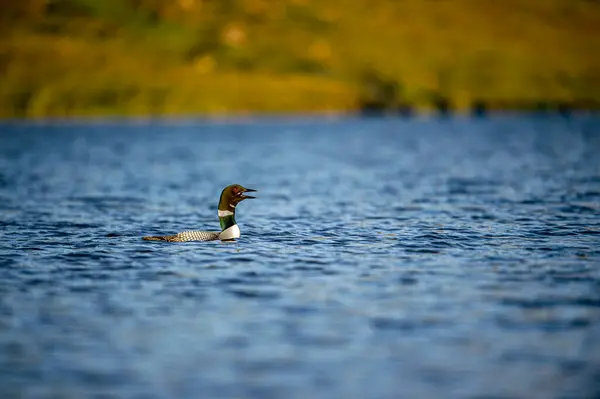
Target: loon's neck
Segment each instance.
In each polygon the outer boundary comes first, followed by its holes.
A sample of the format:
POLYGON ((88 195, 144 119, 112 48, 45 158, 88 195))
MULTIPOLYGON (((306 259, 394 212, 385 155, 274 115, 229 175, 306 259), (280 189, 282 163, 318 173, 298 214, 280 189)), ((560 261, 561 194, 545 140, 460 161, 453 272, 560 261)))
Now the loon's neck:
POLYGON ((224 231, 230 227, 237 224, 235 220, 235 208, 230 209, 232 210, 224 210, 218 209, 218 213, 220 224, 222 231, 224 231))

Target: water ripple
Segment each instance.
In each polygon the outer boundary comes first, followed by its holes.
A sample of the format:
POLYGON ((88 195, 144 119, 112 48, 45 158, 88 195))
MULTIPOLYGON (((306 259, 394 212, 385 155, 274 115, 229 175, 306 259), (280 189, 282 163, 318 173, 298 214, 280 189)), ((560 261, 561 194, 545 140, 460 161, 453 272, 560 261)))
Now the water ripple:
POLYGON ((597 397, 600 350, 600 164, 597 116, 574 116, 568 123, 534 116, 508 115, 481 119, 254 119, 230 122, 171 121, 79 123, 8 123, 0 128, 0 397, 285 397, 289 398, 506 397, 597 397), (218 230, 216 207, 221 187, 234 182, 258 189, 258 199, 240 203, 235 214, 243 235, 237 243, 160 243, 141 241, 143 234, 170 234, 189 229, 218 230))

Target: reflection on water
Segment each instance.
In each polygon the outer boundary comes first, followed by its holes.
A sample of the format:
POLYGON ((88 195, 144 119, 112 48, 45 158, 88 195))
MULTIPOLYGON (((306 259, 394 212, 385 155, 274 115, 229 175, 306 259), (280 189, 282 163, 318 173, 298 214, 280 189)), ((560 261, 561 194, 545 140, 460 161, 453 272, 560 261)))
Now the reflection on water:
POLYGON ((231 122, 174 122, 70 124, 4 124, 0 131, 0 396, 80 397, 88 394, 134 397, 236 397, 259 398, 356 397, 367 398, 497 396, 592 397, 599 394, 600 324, 600 141, 598 117, 579 117, 569 120, 506 116, 485 120, 266 119, 231 122), (236 216, 243 235, 237 243, 204 242, 179 244, 146 242, 140 236, 219 227, 215 209, 221 189, 234 182, 259 189, 259 198, 239 205, 236 216))

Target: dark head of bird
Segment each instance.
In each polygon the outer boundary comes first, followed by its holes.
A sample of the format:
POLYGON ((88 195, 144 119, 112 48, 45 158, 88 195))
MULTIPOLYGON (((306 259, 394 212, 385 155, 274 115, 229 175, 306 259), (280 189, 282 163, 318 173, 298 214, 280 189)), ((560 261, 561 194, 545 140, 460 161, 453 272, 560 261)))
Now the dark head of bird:
POLYGON ((235 207, 242 201, 246 199, 256 198, 245 194, 245 193, 258 191, 257 190, 246 188, 238 184, 233 184, 225 187, 221 194, 218 209, 221 211, 228 211, 235 212, 235 207))

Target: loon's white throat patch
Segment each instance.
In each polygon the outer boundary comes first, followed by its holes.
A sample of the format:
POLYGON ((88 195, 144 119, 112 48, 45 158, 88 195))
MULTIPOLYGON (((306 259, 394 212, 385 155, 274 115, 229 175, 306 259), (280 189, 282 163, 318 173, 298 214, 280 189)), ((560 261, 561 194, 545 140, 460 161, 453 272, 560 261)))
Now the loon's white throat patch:
POLYGON ((239 228, 237 224, 234 224, 220 233, 218 238, 221 240, 228 240, 238 238, 240 237, 240 232, 239 228))
POLYGON ((220 217, 224 217, 233 215, 234 213, 230 211, 226 210, 218 210, 218 216, 220 217))

